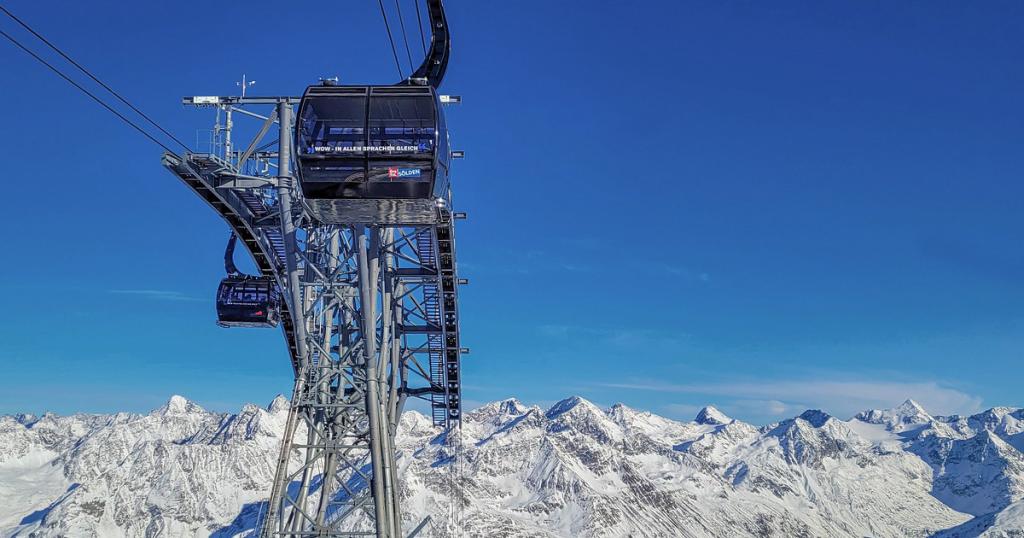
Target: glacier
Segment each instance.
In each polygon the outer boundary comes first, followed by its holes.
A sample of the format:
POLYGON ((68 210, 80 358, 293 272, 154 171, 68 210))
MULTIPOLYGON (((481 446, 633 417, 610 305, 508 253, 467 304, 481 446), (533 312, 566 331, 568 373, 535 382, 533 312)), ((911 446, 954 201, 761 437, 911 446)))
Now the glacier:
MULTIPOLYGON (((403 415, 397 442, 405 526, 409 529, 431 517, 421 536, 554 537, 847 537, 1024 538, 1024 409, 999 407, 971 416, 933 416, 912 400, 886 410, 867 410, 845 421, 815 409, 773 424, 758 426, 735 420, 713 407, 705 407, 691 422, 681 422, 619 404, 605 410, 581 397, 570 397, 546 409, 510 399, 494 402, 465 413, 462 432, 447 434, 432 426, 430 419, 412 410, 403 415)), ((213 413, 178 395, 148 414, 9 415, 0 417, 0 537, 206 537, 251 537, 266 507, 273 466, 288 410, 288 400, 279 396, 265 408, 247 403, 238 413, 213 413)))

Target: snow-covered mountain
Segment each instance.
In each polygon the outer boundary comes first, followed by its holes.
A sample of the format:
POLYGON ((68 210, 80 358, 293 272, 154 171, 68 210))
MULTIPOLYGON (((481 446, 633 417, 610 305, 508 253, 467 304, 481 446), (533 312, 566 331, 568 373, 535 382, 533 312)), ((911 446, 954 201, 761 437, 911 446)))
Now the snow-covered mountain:
MULTIPOLYGON (((410 412, 403 416, 398 444, 406 524, 409 529, 429 514, 433 520, 421 536, 847 537, 1024 537, 1024 409, 997 408, 969 417, 933 417, 911 400, 893 409, 866 411, 846 421, 812 410, 778 423, 760 427, 734 420, 714 408, 704 408, 692 422, 678 422, 620 405, 605 410, 575 396, 544 410, 512 400, 495 402, 465 414, 461 437, 441 435, 422 414, 410 412)), ((151 414, 0 416, 0 536, 219 536, 249 536, 265 507, 281 430, 287 414, 287 402, 279 397, 266 408, 246 404, 238 414, 212 413, 177 395, 151 414)))

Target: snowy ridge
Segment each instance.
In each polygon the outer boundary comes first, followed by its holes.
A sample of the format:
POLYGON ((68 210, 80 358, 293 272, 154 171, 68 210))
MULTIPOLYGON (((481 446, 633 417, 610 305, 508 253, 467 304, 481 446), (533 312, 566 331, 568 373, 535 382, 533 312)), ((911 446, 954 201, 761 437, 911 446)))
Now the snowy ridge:
MULTIPOLYGON (((488 404, 465 414, 461 442, 434 429, 429 419, 413 411, 403 415, 398 443, 405 522, 409 529, 431 514, 432 522, 421 536, 466 536, 835 537, 1024 537, 1024 409, 998 407, 970 417, 934 417, 912 400, 892 409, 864 411, 846 422, 816 409, 762 428, 733 419, 712 407, 703 408, 693 422, 679 422, 619 404, 607 410, 574 396, 546 410, 511 399, 488 404)), ((287 401, 279 396, 266 409, 248 404, 238 414, 212 413, 178 395, 150 414, 0 416, 0 536, 250 536, 264 510, 278 445, 287 413, 287 401)))

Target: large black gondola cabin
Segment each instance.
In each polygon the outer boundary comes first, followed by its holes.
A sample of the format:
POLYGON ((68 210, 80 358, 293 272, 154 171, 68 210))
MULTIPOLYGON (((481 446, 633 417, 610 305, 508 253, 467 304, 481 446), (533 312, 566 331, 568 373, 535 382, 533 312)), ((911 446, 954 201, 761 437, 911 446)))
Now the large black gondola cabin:
POLYGON ((280 296, 277 284, 271 278, 237 275, 230 275, 222 280, 217 291, 216 306, 218 319, 217 324, 222 327, 276 327, 280 320, 280 296))
POLYGON ((428 223, 436 220, 438 199, 447 199, 450 153, 442 106, 435 88, 429 85, 359 86, 340 86, 328 82, 307 88, 300 104, 295 132, 300 186, 309 212, 319 221, 329 223, 428 223))

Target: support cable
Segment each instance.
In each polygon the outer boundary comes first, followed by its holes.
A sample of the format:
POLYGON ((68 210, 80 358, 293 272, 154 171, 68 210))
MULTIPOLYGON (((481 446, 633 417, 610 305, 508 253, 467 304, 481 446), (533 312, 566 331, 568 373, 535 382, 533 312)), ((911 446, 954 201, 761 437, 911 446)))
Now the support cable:
POLYGON ((133 105, 125 98, 116 91, 96 77, 87 69, 73 59, 63 51, 23 21, 1 5, 0 10, 9 17, 81 71, 91 79, 113 95, 132 110, 151 124, 187 151, 191 149, 176 137, 139 109, 133 105))
POLYGON ((383 0, 378 0, 379 5, 389 40, 392 50, 395 63, 400 79, 404 79, 405 78, 402 72, 399 59, 398 60, 397 50, 392 35, 385 10, 383 4, 383 0))
POLYGON ((403 38, 411 73, 415 71, 415 67, 412 60, 409 42, 400 5, 400 0, 395 0, 396 8, 400 23, 403 38))
POLYGON ((241 274, 234 262, 234 253, 237 237, 236 233, 233 230, 227 244, 224 257, 225 271, 228 276, 239 276, 241 274))
POLYGON ((66 75, 58 69, 22 44, 13 37, 0 29, 0 34, 38 61, 47 67, 66 81, 84 93, 147 138, 162 148, 170 154, 177 155, 174 151, 151 135, 139 126, 106 103, 98 97, 66 75))
POLYGON ((423 28, 422 21, 419 4, 421 0, 414 0, 414 5, 416 10, 416 14, 421 40, 421 45, 425 55, 427 51, 425 37, 425 33, 423 28))

